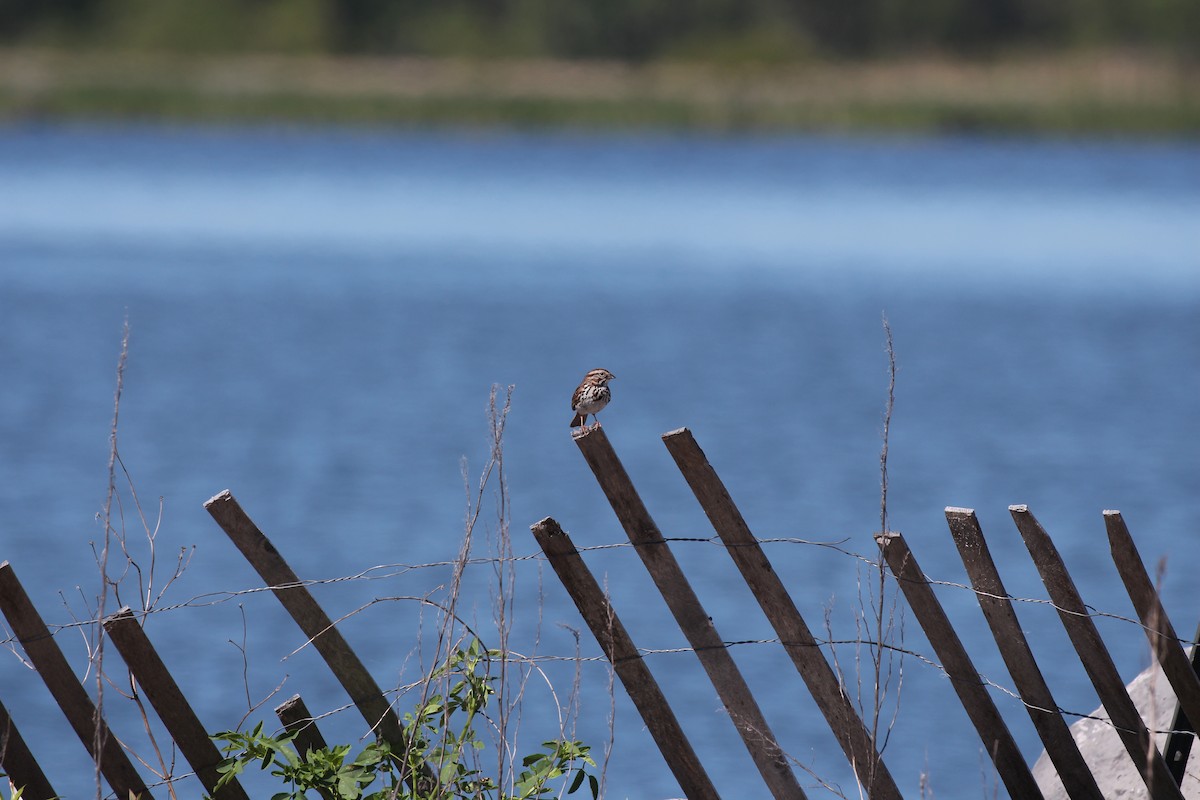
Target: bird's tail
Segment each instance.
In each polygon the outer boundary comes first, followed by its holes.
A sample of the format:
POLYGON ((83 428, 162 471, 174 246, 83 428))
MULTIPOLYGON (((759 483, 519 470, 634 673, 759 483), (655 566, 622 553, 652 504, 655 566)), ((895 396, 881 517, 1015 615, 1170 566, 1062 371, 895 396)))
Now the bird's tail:
POLYGON ((574 428, 583 426, 585 421, 585 417, 581 414, 577 413, 571 422, 569 427, 574 428))

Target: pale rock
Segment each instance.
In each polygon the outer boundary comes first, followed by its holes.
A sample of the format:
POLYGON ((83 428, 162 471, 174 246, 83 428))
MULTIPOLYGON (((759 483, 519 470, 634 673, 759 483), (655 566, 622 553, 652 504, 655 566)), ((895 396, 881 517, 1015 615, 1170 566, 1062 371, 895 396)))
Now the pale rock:
MULTIPOLYGON (((1071 732, 1085 760, 1089 765, 1106 800, 1149 800, 1149 794, 1121 740, 1108 722, 1108 715, 1102 707, 1091 713, 1099 719, 1082 719, 1071 725, 1071 732)), ((1176 699, 1168 681, 1158 667, 1146 669, 1126 687, 1144 721, 1152 731, 1169 730, 1176 710, 1176 699)), ((1033 774, 1047 800, 1068 800, 1068 795, 1051 761, 1044 750, 1033 768, 1033 774)), ((1194 742, 1181 790, 1186 800, 1200 800, 1200 745, 1194 742)), ((1161 753, 1165 745, 1167 735, 1163 732, 1155 737, 1161 753)))

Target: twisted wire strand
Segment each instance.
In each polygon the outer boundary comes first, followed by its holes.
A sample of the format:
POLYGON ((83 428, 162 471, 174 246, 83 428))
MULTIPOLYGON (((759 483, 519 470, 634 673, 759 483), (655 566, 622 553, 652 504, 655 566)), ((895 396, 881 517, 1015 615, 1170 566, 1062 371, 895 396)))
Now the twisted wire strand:
MULTIPOLYGON (((398 562, 375 565, 352 574, 303 580, 279 586, 261 586, 201 593, 185 600, 137 611, 138 616, 157 615, 181 610, 214 606, 277 589, 336 585, 350 582, 392 580, 422 570, 491 566, 531 561, 547 562, 545 556, 538 551, 509 557, 474 557, 419 563, 398 562)), ((1086 605, 1086 613, 1062 608, 1049 599, 990 594, 958 581, 934 579, 926 576, 926 582, 933 586, 971 592, 979 598, 999 599, 1011 602, 1050 606, 1062 614, 1110 619, 1149 631, 1140 620, 1086 605)), ((838 647, 869 647, 911 659, 948 677, 949 673, 934 659, 916 650, 890 642, 879 642, 866 637, 844 638, 814 638, 814 645, 831 651, 838 647)), ((879 556, 871 557, 848 549, 845 545, 850 539, 820 540, 782 536, 757 539, 745 546, 774 545, 812 546, 827 549, 874 569, 881 568, 879 556)), ((717 535, 705 536, 672 536, 644 545, 623 541, 576 547, 578 554, 655 545, 659 543, 713 545, 728 549, 717 535)), ((1017 691, 979 672, 979 682, 1031 709, 1081 719, 1096 720, 1116 728, 1108 718, 1063 708, 1045 709, 1026 702, 1017 691)), ((550 663, 601 664, 609 662, 606 656, 538 654, 511 659, 530 664, 550 663)), ((721 645, 727 649, 770 645, 792 647, 809 645, 784 642, 778 638, 728 640, 721 645)), ((692 647, 655 648, 639 647, 637 657, 650 658, 697 653, 692 647)), ((96 626, 98 619, 88 618, 47 625, 53 636, 65 631, 96 626)), ((359 609, 381 602, 402 600, 424 602, 444 587, 438 586, 423 596, 377 597, 359 609)), ((19 641, 5 628, 0 643, 20 658, 19 641)), ((313 720, 321 720, 354 708, 352 702, 314 716, 313 720)), ((385 694, 398 698, 413 686, 388 689, 385 694)), ((1183 647, 1191 646, 1191 640, 1175 639, 1183 647)))

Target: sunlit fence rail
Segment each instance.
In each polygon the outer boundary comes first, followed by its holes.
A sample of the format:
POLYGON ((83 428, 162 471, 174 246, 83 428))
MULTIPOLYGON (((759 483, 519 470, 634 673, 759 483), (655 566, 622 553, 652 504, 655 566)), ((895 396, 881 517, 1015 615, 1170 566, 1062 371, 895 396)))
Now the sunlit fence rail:
MULTIPOLYGON (((1114 561, 1154 653, 1180 704, 1163 752, 1139 714, 1052 539, 1024 505, 1008 509, 1084 668, 1129 756, 1128 768, 1142 777, 1152 798, 1177 798, 1193 736, 1190 720, 1200 720, 1200 678, 1168 617, 1119 511, 1104 511, 1104 521, 1114 561)), ((668 451, 714 529, 718 540, 752 593, 852 769, 863 796, 887 800, 903 796, 882 756, 878 727, 864 717, 841 673, 821 649, 829 643, 815 636, 721 480, 688 429, 662 436, 668 451)), ((793 767, 731 654, 734 644, 719 634, 671 549, 680 541, 662 535, 601 428, 579 432, 574 439, 609 502, 636 552, 712 685, 772 797, 805 798, 793 767)), ((616 612, 621 599, 610 597, 584 562, 590 548, 577 548, 556 520, 546 518, 531 527, 536 541, 595 638, 687 798, 718 798, 718 791, 651 670, 648 656, 661 651, 637 647, 616 612)), ((1103 798, 1105 794, 1072 736, 1020 626, 973 510, 947 507, 946 518, 975 595, 1010 674, 1014 687, 1070 798, 1103 798)), ((368 730, 398 751, 404 749, 403 728, 390 701, 310 590, 228 491, 207 501, 205 508, 285 608, 340 683, 368 730)), ((886 567, 934 650, 926 659, 943 670, 1011 798, 1037 798, 1043 795, 990 693, 935 594, 904 536, 887 531, 876 535, 880 570, 886 567)), ((151 797, 156 786, 147 784, 65 656, 8 562, 0 564, 0 611, 24 653, 116 797, 151 797)), ((236 780, 216 788, 220 755, 209 734, 144 631, 140 612, 124 608, 99 622, 199 782, 219 800, 248 797, 236 780)), ((28 800, 54 798, 53 772, 40 765, 4 707, 0 704, 0 768, 28 800)), ((303 700, 296 695, 275 709, 283 728, 297 732, 302 751, 325 742, 303 700)), ((403 775, 410 787, 436 788, 431 773, 403 775)))

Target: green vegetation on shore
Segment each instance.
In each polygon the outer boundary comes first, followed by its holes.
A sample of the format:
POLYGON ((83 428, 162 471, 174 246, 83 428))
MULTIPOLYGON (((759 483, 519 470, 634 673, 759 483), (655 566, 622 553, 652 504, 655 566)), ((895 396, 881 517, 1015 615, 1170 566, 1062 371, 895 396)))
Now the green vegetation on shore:
POLYGON ((615 62, 366 58, 310 56, 162 56, 122 53, 69 54, 56 51, 0 50, 0 119, 148 119, 198 121, 281 121, 352 124, 703 129, 707 130, 840 131, 1095 133, 1192 136, 1200 132, 1200 70, 1168 60, 1113 54, 1086 57, 1028 58, 978 62, 921 59, 729 68, 693 62, 632 65, 615 62))
POLYGON ((1086 132, 1185 135, 1200 134, 1200 2, 1193 0, 1118 3, 1111 0, 904 0, 845 0, 836 4, 797 0, 208 0, 75 0, 59 3, 0 0, 0 119, 129 118, 230 121, 253 120, 349 123, 692 128, 712 129, 1086 132))
POLYGON ((1067 0, 841 0, 832 3, 807 0, 204 0, 65 0, 58 2, 0 0, 0 45, 94 51, 125 51, 218 54, 366 55, 482 59, 595 59, 642 63, 683 60, 717 63, 797 62, 827 59, 874 59, 934 52, 973 58, 1023 50, 1131 49, 1200 57, 1200 5, 1194 0, 1067 0))

